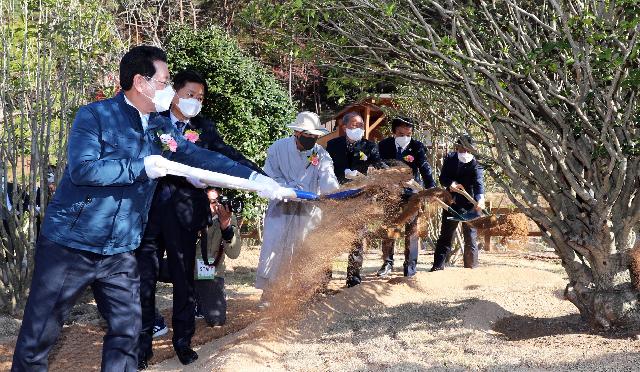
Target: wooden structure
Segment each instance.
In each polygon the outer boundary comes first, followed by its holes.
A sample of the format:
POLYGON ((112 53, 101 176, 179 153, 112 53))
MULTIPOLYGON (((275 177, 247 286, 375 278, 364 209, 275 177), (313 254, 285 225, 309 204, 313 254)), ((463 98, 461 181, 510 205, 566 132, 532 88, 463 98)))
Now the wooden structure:
POLYGON ((349 112, 357 112, 362 116, 365 126, 365 133, 364 138, 375 141, 379 141, 385 137, 384 133, 381 130, 381 124, 385 124, 386 116, 380 107, 387 106, 393 107, 394 104, 390 94, 383 94, 376 97, 371 97, 349 105, 335 115, 331 121, 325 123, 325 128, 331 132, 319 138, 317 142, 325 148, 327 143, 331 139, 341 136, 345 134, 345 130, 342 122, 342 117, 349 112))

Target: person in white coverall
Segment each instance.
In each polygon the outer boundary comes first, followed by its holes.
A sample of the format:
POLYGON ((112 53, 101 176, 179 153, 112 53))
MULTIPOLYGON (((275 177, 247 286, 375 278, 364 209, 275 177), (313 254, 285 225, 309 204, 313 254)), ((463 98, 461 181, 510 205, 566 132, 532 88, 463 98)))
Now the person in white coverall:
MULTIPOLYGON (((335 175, 332 159, 326 150, 315 142, 318 137, 326 132, 320 125, 319 117, 313 112, 302 112, 297 115, 296 121, 287 127, 295 131, 292 136, 278 140, 268 150, 264 170, 274 180, 284 187, 294 188, 321 194, 331 193, 340 187, 335 175)), ((322 210, 312 203, 301 201, 282 201, 270 201, 265 215, 263 240, 257 272, 256 288, 263 289, 263 302, 268 303, 270 288, 279 275, 285 275, 295 252, 301 245, 306 235, 320 223, 322 210)))

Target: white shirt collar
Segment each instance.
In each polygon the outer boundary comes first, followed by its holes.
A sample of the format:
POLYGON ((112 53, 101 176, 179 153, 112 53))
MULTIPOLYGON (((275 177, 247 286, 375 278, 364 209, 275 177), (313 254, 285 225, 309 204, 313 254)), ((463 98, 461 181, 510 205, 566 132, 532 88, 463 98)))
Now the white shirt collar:
POLYGON ((138 111, 141 119, 142 127, 143 125, 143 130, 146 130, 148 125, 149 115, 150 114, 144 114, 135 107, 127 97, 126 94, 122 94, 124 95, 124 99, 127 104, 137 109, 138 111))

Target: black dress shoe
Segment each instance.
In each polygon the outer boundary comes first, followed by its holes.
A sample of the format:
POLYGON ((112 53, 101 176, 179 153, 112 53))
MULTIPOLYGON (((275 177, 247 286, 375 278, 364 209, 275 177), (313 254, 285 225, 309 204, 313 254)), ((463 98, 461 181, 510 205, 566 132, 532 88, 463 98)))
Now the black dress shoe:
POLYGON ((144 359, 142 359, 138 361, 137 371, 145 370, 147 367, 148 369, 148 360, 144 359))
POLYGON ((183 365, 187 365, 192 363, 198 359, 198 354, 193 350, 189 347, 185 347, 181 348, 175 349, 176 354, 178 358, 183 365))
POLYGON ((437 267, 435 266, 433 267, 428 271, 432 272, 444 270, 444 267, 437 267))
POLYGON ((137 369, 140 371, 145 369, 148 368, 149 364, 149 360, 153 358, 153 352, 151 351, 147 354, 143 353, 140 355, 138 355, 138 364, 137 369))
POLYGON ((393 266, 389 263, 384 263, 380 269, 376 272, 376 276, 383 277, 385 277, 389 275, 393 270, 393 266))
POLYGON ((347 287, 350 288, 358 285, 361 284, 361 279, 357 277, 348 277, 346 283, 347 287))

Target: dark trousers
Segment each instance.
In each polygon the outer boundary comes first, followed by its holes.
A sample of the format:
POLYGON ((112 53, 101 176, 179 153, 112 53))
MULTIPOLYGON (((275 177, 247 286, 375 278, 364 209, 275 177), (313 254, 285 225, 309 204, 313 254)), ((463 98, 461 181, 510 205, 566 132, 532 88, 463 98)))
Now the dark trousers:
POLYGON ((199 313, 203 315, 206 322, 209 326, 220 326, 225 324, 227 307, 226 295, 224 287, 224 278, 220 277, 215 277, 211 280, 195 280, 195 287, 199 313))
MULTIPOLYGON (((417 270, 417 262, 419 251, 417 224, 417 218, 416 218, 405 225, 404 258, 405 258, 403 266, 405 276, 412 276, 416 274, 417 270)), ((393 265, 394 261, 394 253, 395 239, 382 239, 382 250, 384 263, 393 265)))
POLYGON ((144 233, 141 244, 136 253, 140 275, 140 299, 142 310, 142 328, 140 334, 138 356, 149 360, 152 354, 152 344, 153 328, 155 317, 155 293, 159 267, 159 261, 158 257, 162 252, 166 251, 170 279, 173 284, 173 309, 172 320, 173 336, 172 341, 175 348, 190 347, 192 337, 195 332, 195 305, 194 272, 197 232, 185 229, 179 222, 176 214, 172 208, 162 208, 158 204, 150 210, 148 224, 144 233))
POLYGON ((135 257, 132 252, 106 256, 76 249, 69 248, 40 237, 36 246, 34 271, 31 288, 13 358, 12 371, 48 371, 48 355, 59 335, 65 320, 74 304, 87 287, 91 286, 98 309, 108 324, 108 329, 103 341, 101 371, 137 371, 136 349, 140 327, 139 279, 135 257))
POLYGON ((361 279, 361 275, 360 272, 363 264, 364 248, 364 244, 363 239, 359 239, 353 243, 352 249, 348 257, 347 274, 347 280, 357 279, 361 279))
MULTIPOLYGON (((441 231, 436 244, 433 267, 438 268, 443 268, 447 257, 451 251, 452 241, 459 222, 446 219, 452 216, 449 212, 443 211, 442 216, 441 231)), ((471 227, 467 224, 462 224, 464 243, 463 263, 465 268, 473 268, 477 267, 478 263, 477 229, 471 227)))

